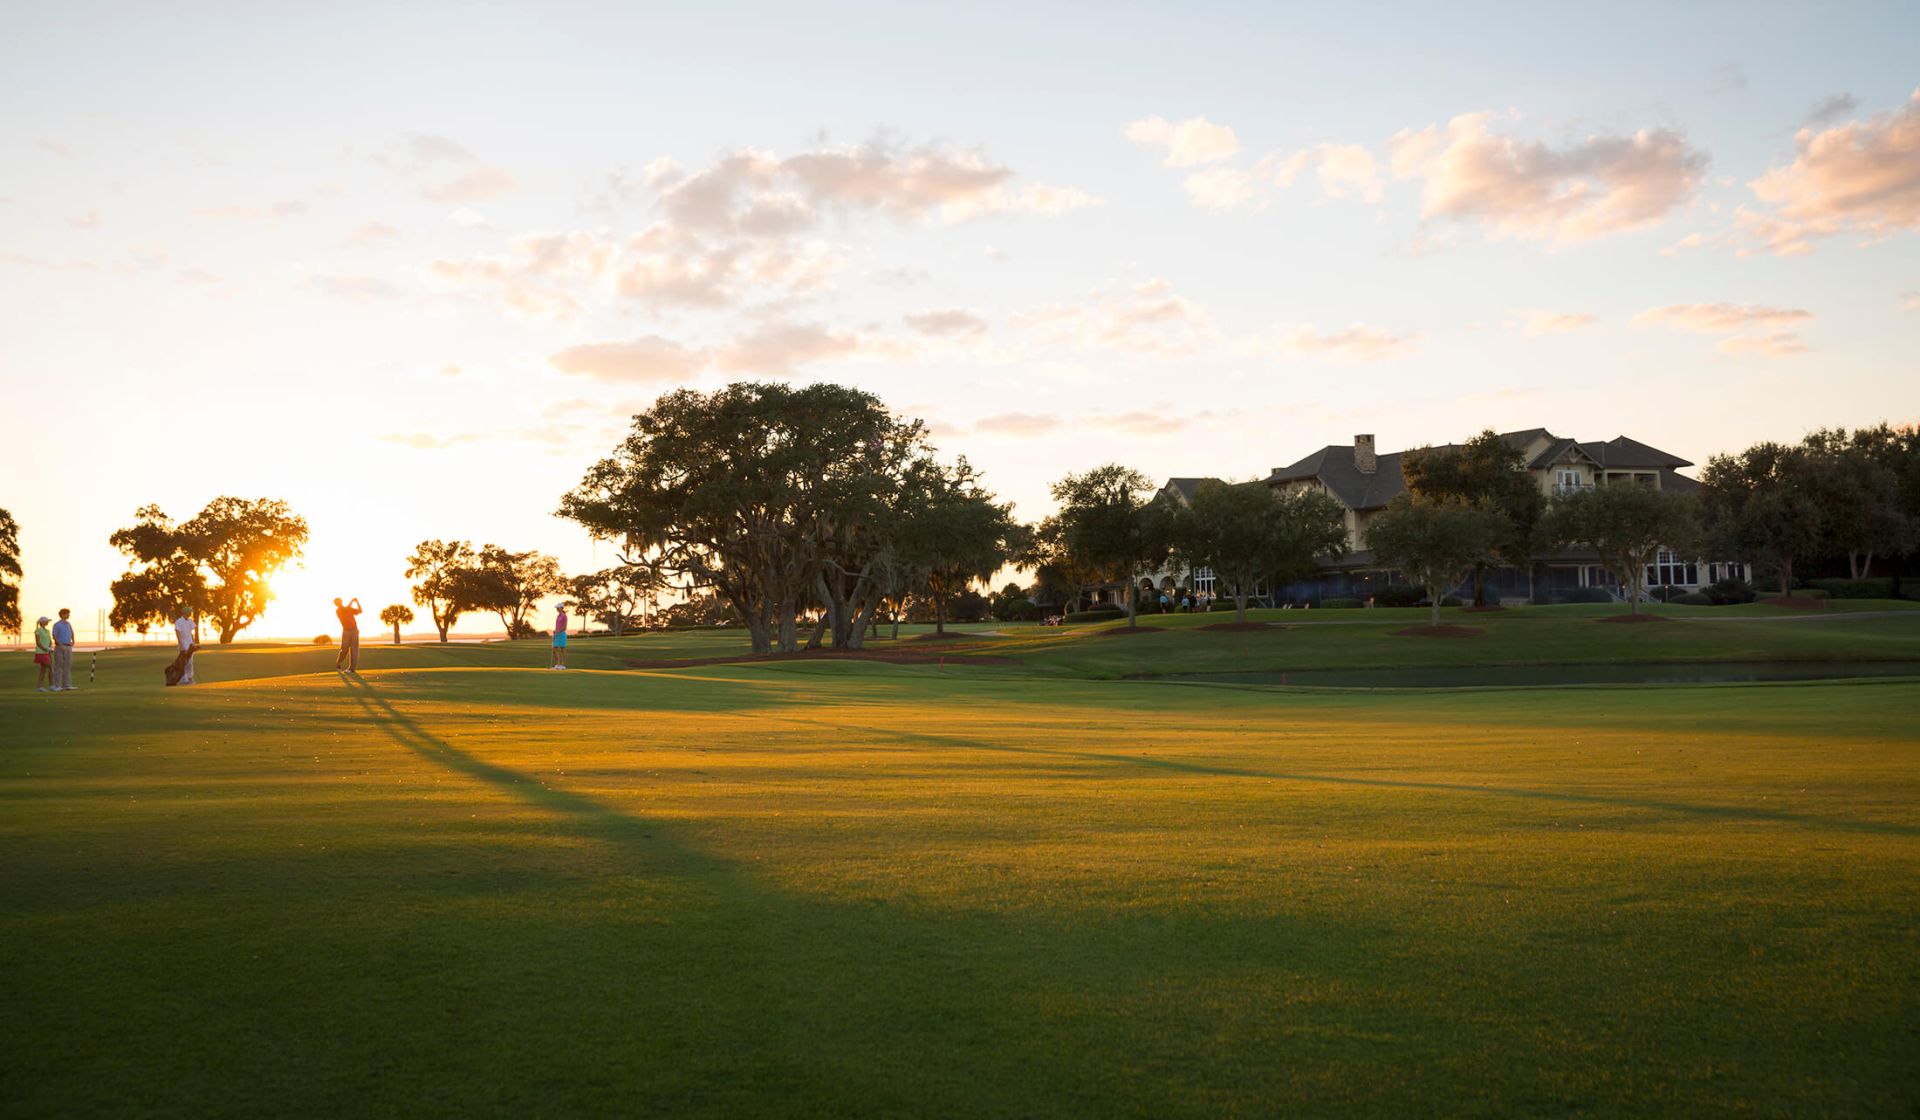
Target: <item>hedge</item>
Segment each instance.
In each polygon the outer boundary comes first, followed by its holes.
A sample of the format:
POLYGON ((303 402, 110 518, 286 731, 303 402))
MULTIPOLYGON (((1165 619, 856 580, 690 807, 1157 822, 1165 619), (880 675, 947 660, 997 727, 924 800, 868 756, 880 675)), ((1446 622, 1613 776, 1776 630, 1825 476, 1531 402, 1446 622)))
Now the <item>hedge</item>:
POLYGON ((1891 598, 1894 594, 1894 582, 1892 578, 1847 579, 1843 578, 1807 580, 1807 589, 1825 590, 1832 599, 1854 599, 1891 598))
POLYGON ((1604 603, 1613 601, 1613 597, 1604 588, 1586 587, 1578 587, 1567 590, 1564 597, 1566 603, 1604 603))
POLYGON ((1108 608, 1066 613, 1064 617, 1065 623, 1085 623, 1109 621, 1127 617, 1127 612, 1119 609, 1108 608))
POLYGON ((1668 601, 1673 604, 1701 606, 1714 605, 1714 599, 1706 594, 1699 592, 1687 592, 1673 597, 1668 601))
POLYGON ((1363 607, 1363 601, 1357 598, 1341 597, 1321 599, 1320 606, 1324 609, 1351 609, 1363 607))
POLYGON ((1412 607, 1420 605, 1425 599, 1425 592, 1423 588, 1407 584, 1388 584, 1377 591, 1373 597, 1377 607, 1412 607))

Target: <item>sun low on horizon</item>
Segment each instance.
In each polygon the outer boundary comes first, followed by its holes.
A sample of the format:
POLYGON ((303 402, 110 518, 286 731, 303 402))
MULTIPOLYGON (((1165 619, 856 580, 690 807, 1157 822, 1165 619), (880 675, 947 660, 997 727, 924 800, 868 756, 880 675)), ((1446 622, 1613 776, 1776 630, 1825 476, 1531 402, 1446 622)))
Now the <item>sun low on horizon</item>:
MULTIPOLYGON (((965 455, 1025 522, 1050 513, 1053 480, 1106 461, 1152 476, 1250 479, 1366 432, 1386 451, 1539 427, 1581 441, 1632 438, 1691 461, 1822 428, 1920 420, 1920 109, 1920 11, 1901 5, 1625 6, 1569 26, 1519 6, 1469 20, 1419 4, 1389 5, 1368 21, 1317 8, 776 5, 325 6, 240 19, 228 5, 12 5, 0 18, 0 383, 11 431, 0 500, 21 524, 25 616, 71 608, 89 640, 127 561, 107 540, 150 503, 183 520, 220 495, 282 499, 311 526, 303 556, 272 578, 273 604, 242 637, 305 640, 333 628, 332 598, 411 605, 405 556, 426 538, 549 552, 572 574, 612 564, 614 547, 554 513, 561 499, 661 393, 746 380, 854 385, 926 424, 943 457, 965 455)), ((461 633, 500 629, 484 612, 461 620, 461 633)))

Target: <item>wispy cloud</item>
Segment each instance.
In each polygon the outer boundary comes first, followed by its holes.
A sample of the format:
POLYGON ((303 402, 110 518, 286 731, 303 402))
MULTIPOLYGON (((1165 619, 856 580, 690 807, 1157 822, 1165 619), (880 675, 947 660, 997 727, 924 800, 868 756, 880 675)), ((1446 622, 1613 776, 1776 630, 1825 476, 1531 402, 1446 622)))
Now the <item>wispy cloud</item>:
POLYGON ((1782 331, 1758 336, 1736 336, 1721 340, 1716 347, 1719 351, 1734 355, 1749 355, 1774 358, 1787 357, 1807 352, 1808 348, 1795 333, 1782 331))
POLYGON ((1171 123, 1161 116, 1153 115, 1131 123, 1123 130, 1126 138, 1138 144, 1162 148, 1166 153, 1163 165, 1172 168, 1183 168, 1230 158, 1240 150, 1240 143, 1232 128, 1210 122, 1202 115, 1171 123))
POLYGON ((975 149, 938 145, 909 146, 885 139, 854 146, 821 146, 786 157, 754 149, 734 149, 693 170, 669 160, 655 160, 640 176, 619 175, 613 182, 623 205, 649 205, 655 217, 638 232, 626 236, 601 229, 518 234, 499 252, 463 259, 443 258, 430 263, 433 274, 472 290, 489 292, 514 311, 544 317, 568 317, 597 302, 634 303, 658 316, 681 311, 734 312, 771 299, 787 306, 830 294, 837 278, 859 254, 846 241, 861 222, 886 222, 900 228, 971 221, 992 214, 1058 215, 1099 201, 1074 188, 1015 182, 1014 172, 975 149))
POLYGON ((395 241, 401 238, 401 231, 396 227, 379 221, 368 221, 356 227, 345 236, 343 243, 346 247, 359 248, 370 247, 395 241))
POLYGON ((1858 100, 1848 92, 1841 92, 1824 98, 1810 109, 1803 125, 1809 127, 1821 127, 1848 115, 1858 107, 1858 100))
POLYGON ((1419 180, 1423 188, 1422 219, 1431 222, 1453 222, 1481 226, 1493 236, 1574 243, 1657 223, 1694 195, 1708 160, 1676 131, 1646 128, 1627 137, 1600 135, 1560 147, 1495 133, 1490 113, 1456 115, 1445 127, 1400 132, 1386 146, 1395 178, 1419 180))
POLYGON ((1792 328, 1811 321, 1814 313, 1801 309, 1739 304, 1717 303, 1672 305, 1650 309, 1635 316, 1633 322, 1636 326, 1661 325, 1703 333, 1729 333, 1743 331, 1760 331, 1766 333, 1738 335, 1720 340, 1716 347, 1719 351, 1732 355, 1749 355, 1769 357, 1786 357, 1806 352, 1807 348, 1792 328))
POLYGON ((690 378, 706 366, 707 360, 704 354, 657 335, 649 335, 626 341, 593 343, 569 347, 551 356, 549 362, 562 372, 586 375, 609 382, 636 383, 676 382, 690 378))
POLYGON ((1756 327, 1779 327, 1806 322, 1814 318, 1813 313, 1802 309, 1723 303, 1674 304, 1650 309, 1637 314, 1632 321, 1636 325, 1664 325, 1682 329, 1704 332, 1725 332, 1756 327))
POLYGON ((1578 331, 1596 324, 1598 320, 1596 316, 1588 313, 1568 312, 1559 312, 1541 309, 1521 308, 1510 313, 1517 321, 1520 332, 1527 336, 1537 336, 1578 331))
POLYGON ((507 168, 487 163, 463 145, 447 137, 423 133, 407 133, 375 158, 407 181, 423 199, 442 205, 461 205, 490 200, 518 190, 518 180, 507 168))
POLYGON ((907 326, 917 333, 937 337, 960 337, 977 335, 987 332, 988 321, 976 312, 962 308, 948 308, 906 315, 902 318, 907 326))
POLYGON ((1850 233, 1872 240, 1902 231, 1920 231, 1920 88, 1902 106, 1866 119, 1824 129, 1809 124, 1795 135, 1796 157, 1790 165, 1774 168, 1747 184, 1765 209, 1742 208, 1735 214, 1739 234, 1759 250, 1787 256, 1811 252, 1820 240, 1850 233))
POLYGON ((1281 346, 1283 350, 1303 355, 1324 356, 1363 362, 1374 362, 1406 355, 1415 349, 1419 338, 1413 334, 1388 331, 1358 323, 1334 331, 1322 333, 1310 324, 1298 325, 1282 333, 1281 346))

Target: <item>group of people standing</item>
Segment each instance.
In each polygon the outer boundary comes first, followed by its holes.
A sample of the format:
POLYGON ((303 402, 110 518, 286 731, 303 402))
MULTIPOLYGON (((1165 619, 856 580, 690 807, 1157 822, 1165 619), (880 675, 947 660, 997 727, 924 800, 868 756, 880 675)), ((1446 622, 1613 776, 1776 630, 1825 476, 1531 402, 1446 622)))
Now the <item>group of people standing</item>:
MULTIPOLYGON (((72 680, 74 637, 69 608, 58 611, 58 621, 43 615, 36 623, 34 660, 37 667, 37 690, 45 693, 77 690, 72 680)), ((166 672, 168 686, 195 684, 194 657, 198 650, 196 622, 190 610, 182 606, 172 624, 177 639, 178 655, 166 672)), ((342 630, 335 667, 338 672, 357 676, 360 639, 357 619, 363 610, 357 597, 344 602, 339 597, 332 601, 342 630)), ((557 610, 552 636, 551 669, 564 670, 569 619, 565 602, 557 610)))
POLYGON ((77 690, 72 681, 72 667, 74 644, 74 630, 70 620, 70 609, 63 608, 58 611, 58 621, 45 616, 39 617, 34 631, 35 645, 34 661, 37 667, 37 692, 55 692, 77 690))

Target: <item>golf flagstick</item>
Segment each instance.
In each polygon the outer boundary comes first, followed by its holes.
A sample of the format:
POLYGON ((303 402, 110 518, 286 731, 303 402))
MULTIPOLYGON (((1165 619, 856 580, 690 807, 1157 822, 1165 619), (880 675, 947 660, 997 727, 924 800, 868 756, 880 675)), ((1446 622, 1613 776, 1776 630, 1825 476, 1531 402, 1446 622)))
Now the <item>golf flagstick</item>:
POLYGON ((92 685, 95 681, 97 669, 98 651, 92 651, 90 656, 89 675, 89 684, 92 685))

